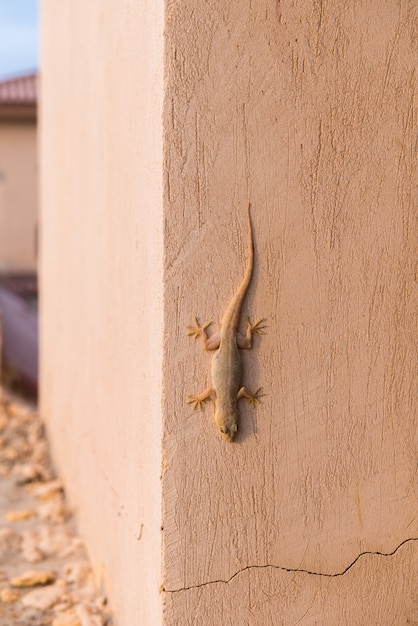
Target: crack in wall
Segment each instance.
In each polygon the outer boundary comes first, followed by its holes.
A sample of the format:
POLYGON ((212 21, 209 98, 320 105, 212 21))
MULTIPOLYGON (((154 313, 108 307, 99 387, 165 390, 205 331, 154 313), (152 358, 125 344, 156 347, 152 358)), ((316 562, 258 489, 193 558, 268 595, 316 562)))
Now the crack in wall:
POLYGON ((270 568, 295 573, 303 573, 314 576, 329 577, 327 578, 340 577, 346 574, 357 562, 360 558, 368 555, 372 555, 386 557, 394 556, 399 549, 404 545, 411 542, 418 542, 418 537, 412 537, 404 540, 391 552, 387 553, 378 551, 366 551, 359 554, 343 571, 335 573, 329 573, 317 572, 301 568, 289 568, 282 566, 272 564, 260 565, 250 565, 243 568, 234 573, 230 578, 226 580, 220 579, 206 582, 177 589, 166 589, 163 585, 160 590, 169 593, 177 593, 199 588, 218 583, 228 584, 235 578, 243 572, 253 569, 265 569, 270 568))

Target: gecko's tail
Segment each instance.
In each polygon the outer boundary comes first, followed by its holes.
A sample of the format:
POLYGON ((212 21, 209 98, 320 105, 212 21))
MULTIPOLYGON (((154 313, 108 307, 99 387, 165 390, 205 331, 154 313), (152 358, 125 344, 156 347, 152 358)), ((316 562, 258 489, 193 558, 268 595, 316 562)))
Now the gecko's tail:
POLYGON ((248 281, 247 288, 251 280, 253 265, 254 250, 253 241, 253 235, 251 217, 251 203, 248 203, 247 213, 248 225, 248 251, 247 268, 246 275, 249 270, 249 277, 248 281))
POLYGON ((232 328, 237 328, 239 323, 240 317, 241 307, 250 283, 252 276, 254 256, 253 235, 251 216, 251 203, 249 203, 247 212, 248 220, 248 251, 247 264, 244 276, 225 313, 222 320, 222 326, 232 328))

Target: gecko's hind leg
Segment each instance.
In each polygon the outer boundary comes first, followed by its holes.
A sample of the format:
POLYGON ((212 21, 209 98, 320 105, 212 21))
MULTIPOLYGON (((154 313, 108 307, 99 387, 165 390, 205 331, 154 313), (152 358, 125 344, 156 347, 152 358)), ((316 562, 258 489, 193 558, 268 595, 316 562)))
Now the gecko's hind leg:
POLYGON ((196 317, 194 319, 194 325, 187 326, 188 336, 192 336, 195 338, 200 338, 202 342, 202 347, 206 350, 215 350, 219 347, 220 341, 220 337, 219 333, 212 334, 211 336, 208 336, 206 330, 213 322, 207 322, 201 327, 196 317))
POLYGON ((197 395, 189 395, 187 403, 190 404, 194 404, 193 409, 199 408, 200 410, 203 408, 204 404, 208 399, 215 400, 216 396, 214 389, 208 386, 201 394, 197 395))
POLYGON ((247 323, 246 336, 238 335, 237 340, 237 344, 240 349, 250 349, 252 346, 252 339, 254 334, 260 335, 265 334, 265 330, 266 326, 262 323, 266 320, 263 318, 259 318, 253 325, 247 316, 246 321, 247 323))
POLYGON ((245 387, 241 387, 237 395, 237 400, 242 399, 240 398, 245 398, 250 405, 254 407, 256 402, 262 403, 261 402, 260 398, 264 396, 265 394, 260 393, 260 392, 262 388, 261 387, 257 388, 255 392, 253 393, 249 392, 245 387))

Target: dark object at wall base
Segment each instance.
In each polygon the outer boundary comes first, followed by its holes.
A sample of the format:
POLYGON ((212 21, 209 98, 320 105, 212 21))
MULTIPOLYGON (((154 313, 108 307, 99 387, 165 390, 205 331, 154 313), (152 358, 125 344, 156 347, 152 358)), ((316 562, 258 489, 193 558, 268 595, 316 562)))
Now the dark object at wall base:
POLYGON ((0 308, 2 319, 3 342, 2 349, 2 363, 6 383, 23 388, 32 394, 37 394, 38 384, 38 322, 36 278, 28 276, 9 276, 0 278, 0 308))

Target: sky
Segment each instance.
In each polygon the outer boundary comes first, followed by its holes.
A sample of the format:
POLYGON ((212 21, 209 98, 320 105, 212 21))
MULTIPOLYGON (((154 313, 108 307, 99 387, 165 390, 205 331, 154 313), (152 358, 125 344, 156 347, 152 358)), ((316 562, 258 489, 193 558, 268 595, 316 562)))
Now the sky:
POLYGON ((39 64, 38 43, 38 0, 0 0, 0 79, 20 74, 37 69, 39 64))

